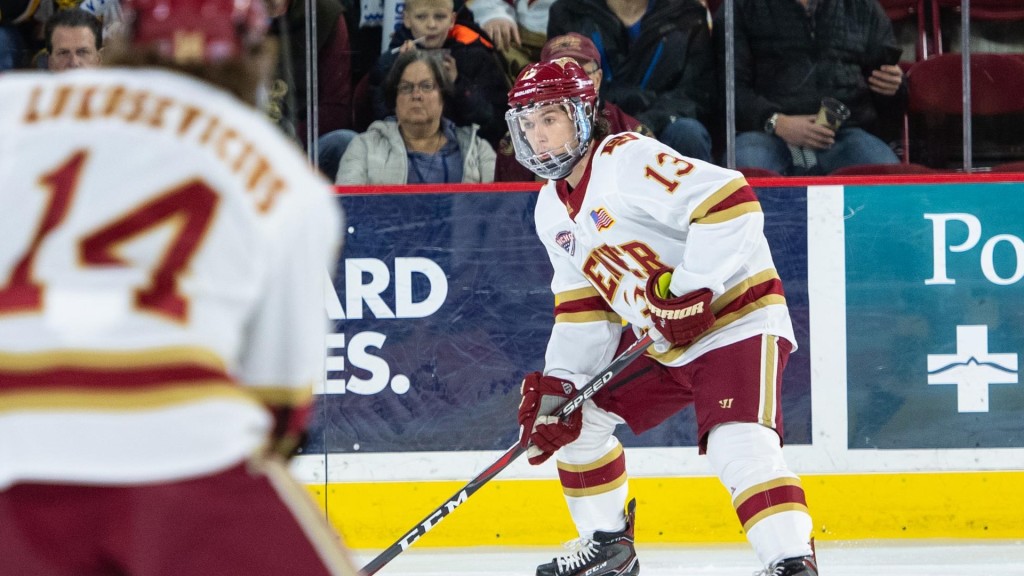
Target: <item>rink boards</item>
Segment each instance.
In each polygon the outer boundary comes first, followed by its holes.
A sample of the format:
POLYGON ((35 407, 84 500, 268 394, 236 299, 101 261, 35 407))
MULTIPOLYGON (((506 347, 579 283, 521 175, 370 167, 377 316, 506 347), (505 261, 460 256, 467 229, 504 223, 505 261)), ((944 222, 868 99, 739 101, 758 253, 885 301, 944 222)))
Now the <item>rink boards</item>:
MULTIPOLYGON (((1024 351, 1024 202, 1024 182, 989 177, 959 179, 930 177, 911 180, 755 181, 777 269, 782 277, 800 348, 787 367, 784 384, 786 460, 802 476, 820 539, 919 537, 1024 538, 1024 417, 1024 387, 1018 379, 1018 358, 1024 351)), ((339 199, 349 216, 346 246, 334 284, 326 289, 328 315, 336 322, 327 343, 327 378, 319 396, 310 441, 293 467, 353 547, 370 548, 389 545, 496 459, 515 439, 519 380, 524 372, 540 369, 551 323, 550 266, 532 227, 533 189, 469 188, 344 189, 339 199)), ((693 413, 686 410, 639 438, 623 430, 632 492, 638 499, 638 537, 649 542, 731 541, 743 538, 726 494, 697 453, 693 413)), ((534 467, 516 461, 417 545, 550 544, 573 536, 552 463, 534 467)))

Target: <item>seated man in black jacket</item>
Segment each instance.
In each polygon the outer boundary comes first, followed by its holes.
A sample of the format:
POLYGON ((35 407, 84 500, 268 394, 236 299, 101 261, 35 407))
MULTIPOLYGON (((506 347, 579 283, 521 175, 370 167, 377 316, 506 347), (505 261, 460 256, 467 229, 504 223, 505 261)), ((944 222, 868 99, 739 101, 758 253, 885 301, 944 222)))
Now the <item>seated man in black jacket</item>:
MULTIPOLYGON (((736 112, 736 166, 770 169, 785 175, 823 175, 845 166, 860 164, 895 164, 899 159, 886 143, 871 133, 880 111, 898 110, 905 101, 906 92, 901 69, 895 65, 899 56, 891 23, 876 0, 735 0, 736 112), (817 119, 824 98, 836 99, 846 106, 848 117, 837 126, 817 119)), ((714 30, 724 30, 723 8, 719 9, 714 30)), ((724 34, 716 34, 716 42, 722 47, 724 34)))
POLYGON ((713 46, 711 41, 706 8, 697 0, 557 0, 550 8, 547 35, 551 38, 576 31, 594 42, 600 55, 603 77, 599 96, 603 100, 614 104, 652 130, 659 140, 686 156, 711 161, 711 139, 704 123, 710 112, 715 83, 713 46))

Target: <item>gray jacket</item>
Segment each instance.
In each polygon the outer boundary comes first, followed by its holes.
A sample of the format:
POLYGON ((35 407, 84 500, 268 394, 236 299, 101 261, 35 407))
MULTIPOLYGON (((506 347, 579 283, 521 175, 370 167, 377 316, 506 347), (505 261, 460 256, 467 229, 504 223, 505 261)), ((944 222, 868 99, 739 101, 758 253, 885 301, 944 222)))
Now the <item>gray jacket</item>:
MULTIPOLYGON (((373 122, 364 133, 357 135, 348 146, 341 160, 335 184, 365 185, 370 184, 407 184, 409 167, 406 149, 395 118, 373 122)), ((488 143, 477 136, 478 125, 455 127, 457 142, 463 157, 463 183, 494 182, 495 152, 488 143)))

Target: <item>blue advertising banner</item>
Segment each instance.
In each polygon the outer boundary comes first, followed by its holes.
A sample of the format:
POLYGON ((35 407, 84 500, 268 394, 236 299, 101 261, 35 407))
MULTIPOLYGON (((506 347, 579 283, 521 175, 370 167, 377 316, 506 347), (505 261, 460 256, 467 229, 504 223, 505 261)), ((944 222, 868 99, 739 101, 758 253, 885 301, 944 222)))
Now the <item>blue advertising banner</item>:
POLYGON ((848 390, 848 440, 850 449, 996 448, 1024 446, 1024 389, 1018 381, 1018 357, 1024 350, 1024 239, 1024 206, 1018 200, 1024 190, 1023 183, 953 184, 845 187, 845 211, 848 390))
MULTIPOLYGON (((517 438, 516 412, 523 373, 543 369, 543 357, 552 322, 553 298, 549 289, 551 266, 532 226, 536 192, 467 192, 463 193, 350 195, 339 197, 349 221, 344 252, 334 283, 335 300, 328 298, 328 313, 334 321, 334 332, 328 339, 327 382, 316 408, 305 453, 323 453, 504 450, 517 438)), ((771 188, 758 191, 766 217, 766 229, 793 318, 800 350, 792 356, 785 375, 783 407, 785 411, 787 444, 811 443, 809 339, 808 332, 806 188, 771 188)), ((663 447, 696 445, 696 427, 691 409, 684 411, 638 438, 621 426, 618 435, 626 446, 663 447)))

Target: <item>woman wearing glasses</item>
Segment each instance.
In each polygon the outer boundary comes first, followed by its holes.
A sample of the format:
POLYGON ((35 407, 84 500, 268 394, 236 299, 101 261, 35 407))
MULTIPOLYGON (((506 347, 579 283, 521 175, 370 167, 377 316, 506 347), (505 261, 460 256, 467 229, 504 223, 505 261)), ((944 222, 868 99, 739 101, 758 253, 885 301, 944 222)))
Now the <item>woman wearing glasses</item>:
POLYGON ((389 108, 394 110, 395 116, 371 123, 366 132, 355 137, 342 158, 336 180, 337 184, 404 184, 493 182, 495 154, 491 146, 477 135, 478 125, 457 127, 443 115, 446 98, 450 97, 452 88, 445 74, 440 58, 427 51, 416 50, 403 53, 398 57, 385 82, 385 95, 389 108))

